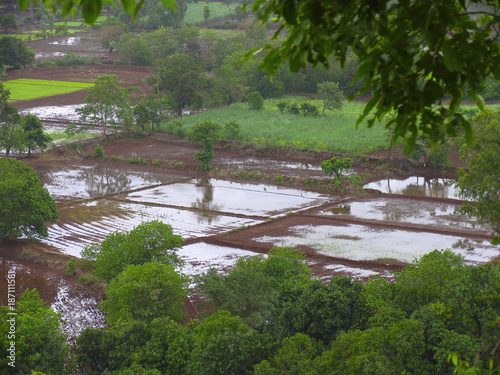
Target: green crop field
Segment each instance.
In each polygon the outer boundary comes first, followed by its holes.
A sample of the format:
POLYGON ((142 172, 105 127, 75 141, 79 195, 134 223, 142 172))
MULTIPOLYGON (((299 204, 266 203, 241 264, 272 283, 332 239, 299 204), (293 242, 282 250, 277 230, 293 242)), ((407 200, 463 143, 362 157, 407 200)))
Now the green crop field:
MULTIPOLYGON (((211 20, 218 19, 229 16, 229 11, 227 6, 221 3, 210 2, 208 3, 198 2, 200 3, 189 3, 187 9, 184 19, 184 23, 187 25, 193 25, 198 24, 204 22, 204 7, 208 5, 210 10, 210 16, 208 20, 210 22, 211 20)), ((234 10, 239 4, 230 4, 231 10, 234 10)))
MULTIPOLYGON (((306 117, 302 115, 282 114, 277 109, 277 100, 266 100, 264 109, 260 111, 250 110, 247 103, 239 103, 223 108, 214 109, 181 118, 182 122, 188 129, 198 121, 210 120, 222 124, 234 120, 241 125, 241 137, 243 141, 260 144, 262 147, 293 146, 303 149, 329 150, 336 152, 344 152, 352 154, 361 154, 379 149, 384 149, 389 147, 390 142, 383 124, 379 124, 368 130, 366 124, 362 124, 355 130, 355 122, 365 106, 362 102, 347 102, 341 111, 326 111, 326 116, 306 117)), ((322 101, 316 100, 311 102, 322 111, 322 101)), ((293 102, 297 99, 289 99, 293 102)))
POLYGON ((68 93, 88 88, 93 86, 93 83, 72 82, 28 79, 18 79, 9 81, 3 82, 4 87, 10 90, 10 101, 27 100, 62 94, 68 93))

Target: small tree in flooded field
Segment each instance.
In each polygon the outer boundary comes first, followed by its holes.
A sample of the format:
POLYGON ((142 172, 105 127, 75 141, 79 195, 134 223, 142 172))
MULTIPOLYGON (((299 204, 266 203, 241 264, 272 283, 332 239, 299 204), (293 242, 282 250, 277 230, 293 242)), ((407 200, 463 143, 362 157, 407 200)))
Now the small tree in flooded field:
POLYGON ((28 156, 32 155, 31 154, 31 150, 38 147, 43 149, 49 145, 52 140, 50 136, 44 133, 43 124, 41 120, 35 115, 29 113, 22 117, 22 128, 24 132, 24 142, 28 150, 28 156))
POLYGON ((339 157, 334 157, 321 163, 321 167, 325 174, 330 176, 335 175, 335 178, 341 180, 343 177, 342 173, 348 171, 352 166, 352 160, 349 158, 340 159, 339 157))
POLYGON ((194 125, 189 132, 189 140, 203 144, 203 151, 196 152, 194 158, 201 162, 200 170, 207 171, 211 169, 210 163, 214 156, 213 151, 213 140, 217 138, 222 127, 217 123, 210 121, 202 121, 204 122, 199 122, 194 125))
POLYGON ((85 100, 87 104, 83 107, 76 110, 84 121, 88 119, 91 124, 98 126, 102 129, 103 138, 105 137, 107 129, 109 125, 117 125, 120 120, 124 118, 125 112, 130 109, 129 100, 130 98, 127 89, 123 88, 119 85, 118 80, 116 75, 101 75, 95 82, 93 87, 89 89, 85 100))

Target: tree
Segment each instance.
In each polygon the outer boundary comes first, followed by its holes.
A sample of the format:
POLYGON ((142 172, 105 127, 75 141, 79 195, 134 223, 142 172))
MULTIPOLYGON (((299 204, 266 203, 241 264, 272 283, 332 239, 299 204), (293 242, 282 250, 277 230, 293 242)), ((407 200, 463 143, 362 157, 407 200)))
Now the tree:
POLYGON ((247 98, 250 110, 262 110, 264 106, 264 100, 260 92, 256 91, 253 91, 247 94, 247 98))
POLYGON ((11 66, 18 70, 21 67, 25 68, 27 66, 33 63, 35 58, 35 54, 33 50, 23 44, 22 40, 19 38, 11 36, 2 36, 0 39, 0 65, 11 66))
POLYGON ((475 135, 474 142, 471 147, 463 146, 460 151, 462 160, 468 167, 468 169, 460 168, 458 174, 458 185, 461 198, 470 201, 461 210, 470 215, 477 217, 480 221, 489 225, 496 236, 500 236, 500 197, 498 193, 500 190, 500 160, 498 156, 500 155, 500 113, 489 111, 475 118, 473 128, 475 135))
POLYGON ((32 155, 31 154, 31 150, 35 148, 45 148, 49 145, 53 138, 44 133, 43 122, 35 115, 29 113, 22 117, 22 129, 24 132, 24 142, 28 150, 28 156, 32 155))
POLYGON ((324 82, 322 83, 318 83, 317 87, 317 91, 324 104, 322 114, 325 115, 325 109, 337 110, 341 110, 343 106, 343 92, 339 88, 338 83, 332 82, 324 82))
POLYGON ((160 123, 166 121, 170 118, 170 114, 168 109, 170 106, 170 98, 167 96, 165 96, 158 98, 154 95, 150 95, 146 96, 135 106, 133 111, 136 123, 140 126, 145 130, 145 125, 150 123, 153 131, 155 130, 155 125, 158 127, 160 123))
POLYGON ((106 300, 102 301, 100 306, 106 314, 109 323, 113 324, 137 319, 149 322, 156 318, 165 316, 177 321, 183 321, 184 315, 181 308, 188 293, 189 277, 175 271, 173 265, 163 264, 155 261, 139 265, 129 265, 114 279, 110 283, 106 291, 106 300))
POLYGON ((30 239, 38 237, 47 237, 48 233, 44 222, 55 222, 59 216, 56 204, 46 189, 42 187, 41 181, 34 171, 22 162, 6 158, 0 158, 0 242, 9 237, 16 237, 25 236, 30 239))
POLYGON ((291 336, 296 333, 304 333, 313 338, 328 344, 335 339, 336 335, 342 331, 346 331, 350 329, 359 321, 361 314, 360 298, 362 289, 362 283, 354 281, 347 277, 339 276, 331 279, 330 283, 325 285, 320 281, 316 281, 310 284, 297 299, 287 306, 280 317, 281 326, 286 332, 286 336, 291 336))
POLYGON ((115 47, 116 43, 120 42, 120 37, 125 31, 123 27, 118 25, 111 25, 109 26, 103 26, 101 30, 101 44, 103 48, 109 50, 107 51, 111 53, 115 47))
POLYGON ((103 137, 105 138, 108 125, 117 125, 118 121, 123 119, 125 110, 130 110, 129 99, 129 95, 126 89, 120 86, 116 75, 102 75, 96 79, 93 87, 89 88, 88 93, 85 99, 87 104, 83 107, 77 110, 83 120, 89 119, 91 124, 99 126, 102 130, 103 137))
POLYGON ((94 273, 108 282, 115 278, 129 265, 140 265, 149 262, 153 260, 161 264, 166 264, 174 266, 182 264, 181 259, 177 256, 177 251, 182 245, 184 241, 182 237, 174 234, 171 226, 158 221, 153 221, 141 224, 129 232, 121 232, 117 231, 108 235, 102 243, 94 243, 86 247, 82 251, 81 255, 84 260, 92 263, 95 269, 94 273))
POLYGON ((120 60, 124 61, 129 65, 150 66, 152 63, 151 51, 143 34, 123 33, 120 37, 120 39, 118 43, 111 42, 111 46, 119 51, 120 60))
POLYGON ((174 110, 177 116, 182 116, 182 109, 187 103, 188 99, 191 95, 195 94, 197 90, 203 86, 204 78, 201 65, 191 56, 187 54, 175 54, 163 60, 157 69, 159 80, 159 89, 170 95, 172 99, 174 110))
POLYGON ((17 17, 15 14, 9 13, 5 13, 0 15, 0 28, 4 29, 8 32, 13 30, 17 30, 19 28, 17 24, 17 17))
MULTIPOLYGON (((9 353, 11 342, 15 342, 15 373, 28 375, 35 371, 42 371, 48 374, 60 374, 65 372, 65 366, 69 349, 66 336, 62 333, 60 323, 60 315, 52 310, 44 303, 36 289, 26 289, 16 305, 16 315, 7 315, 13 312, 6 306, 0 307, 0 334, 3 339, 0 342, 0 348, 3 353, 9 353), (8 337, 11 332, 9 319, 15 319, 15 337, 8 337)), ((6 373, 9 360, 5 354, 0 359, 0 366, 5 369, 1 372, 6 373)))
POLYGON ((204 8, 204 12, 203 14, 205 21, 206 26, 208 26, 208 20, 210 16, 210 7, 207 5, 205 5, 204 8))
MULTIPOLYGON (((372 95, 357 123, 368 117, 368 127, 372 126, 387 114, 395 112, 396 116, 388 121, 386 125, 396 124, 394 136, 405 138, 407 148, 412 148, 419 133, 423 133, 433 143, 443 140, 445 135, 456 136, 462 128, 469 144, 473 138, 469 122, 458 112, 464 91, 481 108, 485 107, 480 95, 486 77, 500 78, 500 46, 497 42, 496 28, 500 18, 494 10, 498 3, 493 0, 449 1, 441 0, 430 3, 424 0, 410 1, 383 0, 375 2, 353 1, 339 3, 311 0, 303 1, 291 0, 255 1, 252 9, 263 23, 271 19, 281 25, 274 35, 276 40, 284 28, 288 29, 287 36, 276 45, 266 45, 263 50, 268 51, 262 66, 267 73, 273 74, 282 62, 289 61, 291 70, 297 72, 308 63, 328 65, 328 56, 333 55, 343 66, 350 51, 359 58, 360 65, 355 80, 364 79, 364 85, 356 94, 364 94, 371 90, 372 95), (450 96, 451 100, 448 105, 441 101, 444 96, 450 96)), ((255 54, 254 50, 247 54, 248 59, 255 54)))
POLYGON ((201 162, 200 170, 207 171, 211 169, 210 163, 214 156, 213 151, 213 143, 215 139, 219 138, 219 134, 221 130, 220 124, 210 121, 204 121, 202 122, 197 122, 190 130, 188 135, 190 140, 192 141, 201 143, 203 146, 203 151, 199 151, 195 153, 194 158, 201 162))
POLYGON ((278 318, 286 302, 294 301, 310 281, 311 274, 309 269, 303 261, 304 254, 291 248, 273 248, 269 253, 267 258, 260 256, 239 259, 234 269, 228 271, 227 275, 220 275, 215 269, 211 269, 202 275, 195 277, 198 292, 212 302, 216 308, 226 310, 241 317, 249 326, 262 332, 269 332, 276 328, 278 318))
POLYGON ((205 319, 195 330, 195 340, 190 363, 187 373, 195 375, 219 375, 252 374, 253 365, 258 363, 267 357, 270 344, 270 335, 261 334, 254 330, 244 323, 240 317, 231 315, 228 311, 219 310, 213 315, 205 319))
POLYGON ((10 91, 5 89, 2 83, 0 83, 0 149, 4 149, 7 157, 9 156, 11 149, 20 150, 24 149, 24 141, 23 137, 24 135, 21 128, 21 117, 19 114, 17 109, 8 103, 8 100, 10 95, 10 91))

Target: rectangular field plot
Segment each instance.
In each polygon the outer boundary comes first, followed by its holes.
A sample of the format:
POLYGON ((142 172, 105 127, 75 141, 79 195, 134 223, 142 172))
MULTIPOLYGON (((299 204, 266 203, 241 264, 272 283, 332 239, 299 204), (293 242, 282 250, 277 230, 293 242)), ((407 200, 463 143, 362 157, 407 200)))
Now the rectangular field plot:
POLYGON ((234 229, 244 225, 253 225, 260 221, 244 218, 238 218, 200 211, 196 212, 171 208, 121 202, 110 200, 100 200, 96 202, 77 204, 60 208, 59 212, 61 216, 57 223, 48 228, 49 237, 41 241, 53 246, 62 252, 79 257, 82 248, 91 243, 101 241, 109 234, 116 231, 129 231, 141 223, 156 220, 172 226, 174 233, 187 238, 195 238, 212 235, 234 229))
POLYGON ((353 217, 367 220, 388 221, 436 226, 440 226, 448 228, 454 228, 485 229, 473 219, 461 215, 455 214, 455 210, 461 207, 461 203, 445 203, 441 202, 389 197, 391 198, 376 198, 364 201, 348 202, 320 211, 324 215, 348 215, 353 217))
POLYGON ((9 81, 3 82, 4 87, 10 90, 10 101, 28 100, 56 95, 69 93, 80 90, 89 88, 93 86, 93 83, 73 82, 61 81, 26 79, 18 79, 9 81))
POLYGON ((319 253, 329 256, 353 260, 367 260, 392 259, 408 263, 436 249, 440 250, 449 248, 456 253, 463 255, 466 261, 472 263, 487 263, 498 256, 498 248, 492 245, 487 240, 478 240, 455 236, 444 235, 428 232, 415 232, 400 230, 374 228, 362 225, 317 225, 305 224, 289 226, 287 235, 279 236, 268 235, 254 238, 254 241, 268 243, 278 246, 306 246, 315 250, 319 253))
POLYGON ((44 176, 44 186, 56 200, 71 200, 93 198, 146 187, 148 186, 171 182, 180 177, 158 172, 159 173, 144 172, 140 170, 126 170, 122 168, 106 167, 97 165, 93 166, 70 165, 66 169, 57 171, 51 172, 44 176))
POLYGON ((263 216, 271 216, 316 206, 325 202, 327 198, 319 194, 295 189, 278 187, 269 185, 259 184, 242 183, 213 179, 199 179, 184 183, 171 184, 128 194, 125 198, 137 202, 195 208, 202 210, 225 212, 233 214, 263 216))

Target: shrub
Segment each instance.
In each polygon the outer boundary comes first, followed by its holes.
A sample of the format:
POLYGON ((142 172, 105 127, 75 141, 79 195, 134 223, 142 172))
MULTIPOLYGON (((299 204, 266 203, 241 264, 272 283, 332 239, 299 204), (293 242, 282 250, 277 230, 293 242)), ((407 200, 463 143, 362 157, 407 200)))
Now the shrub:
POLYGON ((227 123, 224 126, 223 132, 225 137, 228 139, 237 139, 241 129, 241 125, 234 120, 232 120, 227 123))
POLYGON ((104 156, 104 150, 102 146, 99 146, 95 147, 92 154, 94 157, 101 158, 104 156))
POLYGON ((314 105, 308 102, 302 102, 300 105, 300 110, 304 116, 311 116, 315 117, 319 115, 319 111, 317 107, 314 105))
POLYGON ((277 104, 278 110, 283 114, 285 110, 289 105, 287 101, 285 100, 280 100, 277 104))
POLYGON ((252 110, 262 110, 264 105, 264 100, 261 94, 257 91, 252 91, 254 92, 250 92, 247 96, 247 99, 249 104, 249 108, 252 110))
POLYGON ((78 267, 78 261, 76 258, 72 258, 67 262, 67 266, 65 272, 67 276, 73 276, 75 272, 78 267))

